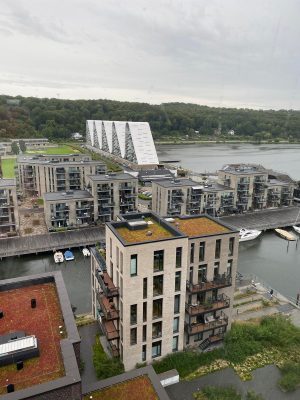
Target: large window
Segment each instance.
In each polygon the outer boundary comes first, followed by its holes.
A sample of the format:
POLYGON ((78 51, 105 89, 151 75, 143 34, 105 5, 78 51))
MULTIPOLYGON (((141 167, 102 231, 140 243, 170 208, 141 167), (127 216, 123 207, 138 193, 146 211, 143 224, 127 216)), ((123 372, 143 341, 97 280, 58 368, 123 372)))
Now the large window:
POLYGON ((142 334, 142 341, 146 341, 147 339, 147 325, 143 325, 142 334))
POLYGON ((158 275, 153 277, 153 297, 164 294, 163 293, 163 275, 158 275))
POLYGON ((228 260, 227 263, 227 276, 230 277, 232 276, 232 260, 228 260))
POLYGON ((199 249, 199 260, 200 262, 205 260, 205 242, 200 242, 199 249))
POLYGON ((180 312, 180 295, 175 295, 174 298, 174 312, 175 314, 180 312))
POLYGON ((207 265, 205 264, 206 265, 202 265, 198 267, 198 283, 202 283, 206 282, 207 274, 207 265))
POLYGON ((176 271, 175 276, 175 291, 180 291, 181 289, 181 273, 180 271, 176 271))
POLYGON ((214 265, 214 279, 218 278, 219 276, 220 263, 219 262, 215 262, 214 265))
POLYGON ((177 247, 176 250, 176 268, 180 268, 182 265, 182 247, 177 247))
POLYGON ((147 302, 144 302, 143 305, 143 322, 146 322, 147 320, 147 302))
POLYGON ((131 255, 130 266, 130 276, 137 276, 137 254, 133 254, 135 255, 131 255))
POLYGON ((146 345, 143 345, 142 348, 142 361, 146 361, 146 345))
POLYGON ((161 318, 162 317, 163 307, 163 299, 156 299, 158 300, 153 300, 153 319, 161 318))
POLYGON ((173 337, 172 348, 172 350, 173 352, 178 351, 178 336, 174 336, 176 337, 173 337))
POLYGON ((173 333, 175 333, 179 332, 179 317, 175 317, 173 320, 173 333))
POLYGON ((152 339, 154 339, 158 338, 162 336, 162 322, 157 322, 152 324, 152 339))
POLYGON ((135 304, 130 306, 130 321, 131 325, 136 324, 137 322, 137 304, 135 304))
POLYGON ((193 243, 191 243, 190 252, 190 262, 193 263, 194 261, 194 256, 195 244, 193 243))
POLYGON ((133 345, 137 344, 137 328, 132 328, 130 331, 130 344, 133 345))
POLYGON ((216 259, 220 258, 221 250, 221 239, 217 239, 216 241, 215 250, 215 257, 216 259))
POLYGON ((161 354, 161 341, 157 341, 159 342, 152 343, 152 358, 155 358, 160 356, 161 354))
POLYGON ((235 238, 233 237, 232 236, 229 240, 229 247, 228 256, 233 256, 234 250, 234 246, 235 238))
POLYGON ((164 255, 164 250, 154 251, 154 272, 161 271, 163 271, 164 255))
POLYGON ((143 278, 143 298, 146 299, 147 297, 147 278, 143 278))

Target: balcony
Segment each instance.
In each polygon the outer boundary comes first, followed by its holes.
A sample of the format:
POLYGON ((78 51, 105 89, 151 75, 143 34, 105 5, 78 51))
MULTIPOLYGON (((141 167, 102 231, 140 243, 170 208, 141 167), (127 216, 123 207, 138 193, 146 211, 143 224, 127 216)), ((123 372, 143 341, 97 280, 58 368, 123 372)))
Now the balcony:
POLYGON ((224 327, 228 325, 228 317, 222 310, 219 315, 215 317, 206 317, 204 323, 199 323, 195 322, 189 323, 185 323, 185 328, 189 336, 191 336, 200 333, 224 327))
POLYGON ((118 358, 120 355, 118 347, 114 344, 113 345, 110 341, 109 344, 112 356, 115 358, 118 358))
POLYGON ((97 299, 101 308, 101 310, 103 313, 106 320, 115 320, 119 318, 119 310, 116 309, 114 303, 102 294, 98 293, 97 295, 97 299))
POLYGON ((106 336, 107 340, 114 340, 119 338, 119 329, 118 331, 113 322, 114 321, 106 321, 104 318, 101 323, 101 325, 106 336))
POLYGON ((122 191, 130 191, 135 187, 131 185, 126 186, 124 185, 120 185, 119 190, 122 191))
POLYGON ((223 309, 230 307, 230 298, 224 294, 221 295, 216 298, 218 299, 216 299, 203 304, 186 304, 185 308, 187 312, 190 316, 193 316, 205 313, 223 309))
POLYGON ((119 288, 115 286, 111 278, 107 272, 108 271, 103 271, 100 269, 96 272, 96 276, 103 292, 107 297, 111 297, 118 296, 119 294, 119 288))
POLYGON ((232 280, 231 276, 217 276, 213 281, 207 282, 201 282, 197 284, 193 284, 187 280, 186 285, 187 291, 191 294, 203 292, 215 289, 225 288, 226 287, 230 287, 232 284, 232 280))

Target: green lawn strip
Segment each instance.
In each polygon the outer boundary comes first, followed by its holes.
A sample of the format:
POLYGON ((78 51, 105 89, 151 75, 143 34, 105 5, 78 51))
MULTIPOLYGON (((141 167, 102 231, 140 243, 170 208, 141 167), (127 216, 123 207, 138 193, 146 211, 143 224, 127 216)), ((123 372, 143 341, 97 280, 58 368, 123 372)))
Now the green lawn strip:
MULTIPOLYGON (((193 394, 193 397, 197 400, 242 400, 242 396, 235 388, 231 387, 214 387, 208 386, 193 394)), ((262 396, 253 392, 254 391, 248 391, 245 397, 245 400, 263 400, 262 396)))
POLYGON ((50 155, 55 154, 72 154, 77 153, 80 151, 78 149, 74 149, 74 148, 68 145, 59 145, 56 147, 47 147, 43 149, 39 150, 28 150, 27 149, 26 154, 46 154, 50 155))
POLYGON ((94 353, 93 354, 93 362, 96 374, 98 379, 103 379, 111 377, 120 374, 124 372, 124 367, 118 358, 109 358, 105 352, 101 344, 99 335, 97 335, 93 349, 94 353))
POLYGON ((14 178, 15 176, 15 172, 14 168, 16 164, 16 158, 8 158, 6 159, 1 159, 1 163, 2 167, 3 178, 14 178))
POLYGON ((232 324, 231 331, 227 333, 223 347, 207 353, 201 353, 190 350, 169 355, 160 361, 155 362, 153 366, 157 373, 161 373, 171 369, 177 369, 182 379, 190 380, 227 367, 232 367, 242 380, 248 380, 252 379, 251 371, 269 364, 274 364, 280 367, 284 365, 289 360, 300 364, 300 329, 296 327, 288 320, 281 316, 270 316, 262 318, 261 323, 245 322, 236 322, 232 324))
POLYGON ((237 303, 233 305, 233 308, 242 307, 240 306, 246 305, 251 303, 260 302, 261 300, 262 299, 257 299, 255 300, 248 300, 243 302, 237 303))
POLYGON ((248 290, 244 293, 238 293, 235 295, 234 296, 234 300, 237 300, 249 297, 257 294, 258 293, 254 290, 248 290))
POLYGON ((138 198, 142 200, 151 200, 151 197, 148 196, 143 194, 138 194, 138 198))

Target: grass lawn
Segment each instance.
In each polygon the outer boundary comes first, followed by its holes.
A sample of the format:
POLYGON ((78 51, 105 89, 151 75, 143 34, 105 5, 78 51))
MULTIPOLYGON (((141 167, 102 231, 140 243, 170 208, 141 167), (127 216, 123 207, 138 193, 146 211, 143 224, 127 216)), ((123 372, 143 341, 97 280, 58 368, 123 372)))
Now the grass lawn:
POLYGON ((47 155, 56 154, 69 154, 80 153, 80 151, 68 145, 59 145, 61 146, 54 147, 50 147, 40 150, 30 150, 26 151, 26 154, 49 154, 47 155))
POLYGON ((9 158, 7 159, 2 159, 1 162, 2 166, 3 178, 13 178, 15 177, 15 173, 14 168, 16 164, 16 158, 9 158))

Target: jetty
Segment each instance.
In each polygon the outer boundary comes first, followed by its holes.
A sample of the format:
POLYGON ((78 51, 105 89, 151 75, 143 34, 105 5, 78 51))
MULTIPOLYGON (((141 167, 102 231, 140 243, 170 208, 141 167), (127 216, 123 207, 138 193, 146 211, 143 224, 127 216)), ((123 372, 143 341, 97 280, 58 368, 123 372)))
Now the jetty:
POLYGON ((242 228, 252 229, 263 230, 263 231, 273 229, 290 227, 294 225, 297 218, 300 210, 300 206, 294 206, 290 207, 286 207, 273 209, 262 210, 253 212, 248 212, 244 214, 240 214, 220 217, 220 220, 234 227, 238 230, 242 228))
POLYGON ((104 227, 91 227, 89 228, 83 228, 76 230, 71 230, 63 232, 49 233, 46 234, 0 239, 0 259, 12 256, 19 256, 27 254, 35 254, 43 252, 55 251, 60 250, 79 247, 84 247, 94 245, 99 242, 105 242, 105 232, 104 227))

